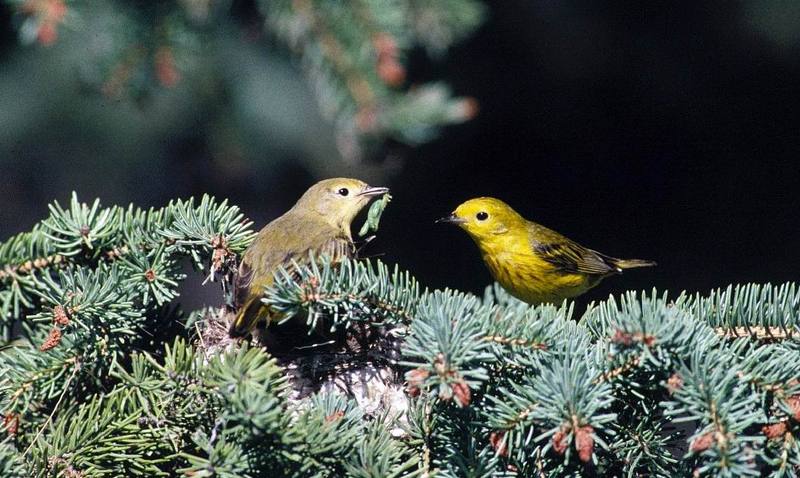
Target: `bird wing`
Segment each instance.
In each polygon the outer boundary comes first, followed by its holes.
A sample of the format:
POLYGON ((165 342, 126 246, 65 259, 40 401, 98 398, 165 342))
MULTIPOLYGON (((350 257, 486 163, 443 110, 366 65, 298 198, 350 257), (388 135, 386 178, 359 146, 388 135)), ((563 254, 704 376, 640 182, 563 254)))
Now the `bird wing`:
POLYGON ((342 235, 338 230, 326 223, 306 221, 300 222, 288 220, 283 216, 269 224, 260 231, 254 243, 257 247, 251 247, 246 251, 239 268, 239 273, 235 282, 235 302, 237 307, 241 307, 255 296, 261 295, 263 288, 270 285, 274 280, 274 275, 281 266, 291 271, 293 261, 298 264, 308 263, 309 254, 331 256, 334 262, 353 255, 354 247, 350 238, 342 235))
POLYGON ((242 261, 239 266, 238 272, 234 279, 234 306, 238 311, 247 301, 251 284, 253 280, 253 270, 247 262, 242 261))
POLYGON ((618 272, 618 270, 606 261, 606 256, 595 251, 584 247, 556 232, 537 224, 531 224, 529 228, 529 235, 532 249, 540 258, 551 264, 561 271, 567 273, 580 273, 598 275, 604 275, 618 272))
POLYGON ((329 255, 336 262, 355 253, 351 238, 324 221, 296 220, 290 216, 285 215, 269 224, 260 231, 255 241, 244 254, 235 283, 234 302, 238 311, 229 331, 232 336, 245 336, 262 317, 269 320, 270 313, 259 301, 265 287, 274 283, 274 275, 282 266, 292 273, 293 265, 307 263, 311 253, 315 255, 329 255))

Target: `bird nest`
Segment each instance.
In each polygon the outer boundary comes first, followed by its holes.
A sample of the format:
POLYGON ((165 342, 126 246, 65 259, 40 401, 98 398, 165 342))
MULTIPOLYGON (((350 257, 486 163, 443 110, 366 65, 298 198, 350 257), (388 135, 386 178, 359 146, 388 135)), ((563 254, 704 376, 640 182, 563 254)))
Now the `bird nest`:
MULTIPOLYGON (((295 318, 282 324, 272 325, 267 329, 257 330, 250 341, 251 345, 263 347, 284 369, 290 385, 289 401, 299 407, 305 407, 311 395, 318 392, 340 394, 355 400, 365 413, 372 416, 387 414, 394 417, 401 417, 408 407, 408 399, 403 387, 403 374, 398 365, 402 338, 406 331, 404 327, 377 326, 366 322, 358 323, 347 328, 329 333, 310 331, 304 320, 295 318)), ((228 333, 233 316, 230 312, 219 309, 209 309, 203 318, 197 322, 198 336, 198 345, 208 357, 242 345, 247 339, 231 338, 228 333)))

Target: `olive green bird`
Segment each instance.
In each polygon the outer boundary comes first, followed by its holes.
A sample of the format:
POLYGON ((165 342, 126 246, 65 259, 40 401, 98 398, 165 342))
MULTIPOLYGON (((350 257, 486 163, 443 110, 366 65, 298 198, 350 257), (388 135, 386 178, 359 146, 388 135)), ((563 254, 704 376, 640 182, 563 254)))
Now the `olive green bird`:
POLYGON ((532 304, 560 302, 565 299, 575 297, 591 289, 606 277, 620 273, 625 269, 654 266, 656 262, 637 259, 618 259, 584 247, 554 231, 524 218, 505 203, 497 199, 484 197, 469 200, 459 205, 452 214, 436 222, 454 223, 466 231, 478 246, 486 265, 493 276, 508 292, 519 299, 532 304))
POLYGON ((331 256, 334 261, 355 255, 355 250, 350 229, 353 218, 375 197, 387 193, 389 189, 382 187, 372 187, 357 179, 335 178, 321 181, 310 187, 290 210, 264 227, 244 253, 235 284, 235 305, 238 311, 230 329, 230 335, 234 337, 246 336, 260 320, 269 321, 273 315, 261 301, 265 287, 273 283, 275 274, 281 267, 288 268, 295 262, 299 264, 308 261, 310 254, 331 256))

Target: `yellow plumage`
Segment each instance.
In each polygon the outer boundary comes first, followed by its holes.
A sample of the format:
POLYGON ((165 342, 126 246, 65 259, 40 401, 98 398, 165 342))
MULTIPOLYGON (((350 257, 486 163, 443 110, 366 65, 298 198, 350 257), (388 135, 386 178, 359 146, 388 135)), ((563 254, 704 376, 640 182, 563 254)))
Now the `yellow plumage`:
POLYGON ((533 304, 548 302, 556 303, 580 295, 598 284, 605 277, 620 273, 624 269, 656 265, 652 261, 614 258, 582 246, 554 231, 525 219, 505 203, 497 199, 484 197, 470 200, 462 204, 449 216, 439 221, 457 224, 468 233, 479 247, 484 261, 493 276, 509 293, 526 302, 533 304))

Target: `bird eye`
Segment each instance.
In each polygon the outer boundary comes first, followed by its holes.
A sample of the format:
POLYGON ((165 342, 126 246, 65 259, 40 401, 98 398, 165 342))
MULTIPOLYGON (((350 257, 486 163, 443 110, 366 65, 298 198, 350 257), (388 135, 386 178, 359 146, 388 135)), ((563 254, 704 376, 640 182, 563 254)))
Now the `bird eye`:
POLYGON ((338 190, 338 194, 339 194, 342 196, 348 196, 349 192, 350 191, 346 188, 342 188, 338 190))
POLYGON ((488 219, 488 213, 482 211, 477 213, 476 217, 479 221, 483 221, 487 219, 488 219))

